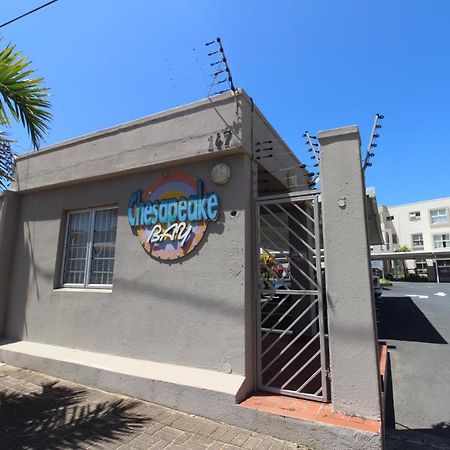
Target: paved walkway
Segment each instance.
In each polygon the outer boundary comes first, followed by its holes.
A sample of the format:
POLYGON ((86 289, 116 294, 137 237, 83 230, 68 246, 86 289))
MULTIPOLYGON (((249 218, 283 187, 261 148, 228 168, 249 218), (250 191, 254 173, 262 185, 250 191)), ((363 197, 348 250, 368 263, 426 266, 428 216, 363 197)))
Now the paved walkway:
POLYGON ((0 449, 135 449, 140 450, 149 449, 198 450, 243 449, 276 450, 306 448, 232 426, 180 412, 154 404, 104 392, 54 378, 35 372, 0 364, 0 449))

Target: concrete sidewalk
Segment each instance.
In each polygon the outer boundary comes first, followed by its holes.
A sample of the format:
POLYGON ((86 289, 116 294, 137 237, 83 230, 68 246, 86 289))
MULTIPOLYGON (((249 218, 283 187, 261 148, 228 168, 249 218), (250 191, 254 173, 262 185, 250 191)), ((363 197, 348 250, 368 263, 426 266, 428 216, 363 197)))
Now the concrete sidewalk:
POLYGON ((154 404, 89 388, 31 371, 1 364, 0 369, 0 448, 9 450, 20 449, 167 449, 199 450, 240 449, 274 450, 307 448, 218 422, 187 414, 154 404))

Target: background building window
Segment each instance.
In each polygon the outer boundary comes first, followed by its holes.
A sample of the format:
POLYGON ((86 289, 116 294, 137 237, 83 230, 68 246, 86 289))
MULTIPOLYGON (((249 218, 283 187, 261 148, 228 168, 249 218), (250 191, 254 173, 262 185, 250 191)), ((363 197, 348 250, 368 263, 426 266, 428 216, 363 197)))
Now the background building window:
POLYGON ((394 244, 398 244, 398 239, 396 234, 392 234, 392 243, 394 244))
POLYGON ((439 274, 440 277, 450 277, 450 260, 446 259, 448 260, 438 260, 437 263, 439 274))
POLYGON ((448 223, 448 217, 447 208, 442 208, 438 209, 430 210, 431 225, 432 224, 448 223))
POLYGON ((422 247, 424 246, 423 239, 423 235, 422 233, 418 233, 416 234, 412 234, 412 247, 416 248, 418 247, 422 247))
POLYGON ((427 263, 425 259, 419 259, 417 260, 416 261, 416 273, 420 275, 427 275, 427 263))
POLYGON ((434 244, 436 249, 441 248, 449 248, 450 246, 450 234, 447 233, 445 234, 434 235, 434 244))
POLYGON ((387 216, 386 219, 386 221, 393 221, 394 220, 394 216, 387 216))
POLYGON ((416 211, 414 212, 410 212, 409 215, 409 220, 414 220, 412 221, 420 220, 421 216, 421 215, 420 211, 416 211))
POLYGON ((115 254, 115 246, 117 227, 117 208, 101 208, 68 213, 62 276, 62 286, 77 287, 103 287, 112 285, 115 254))

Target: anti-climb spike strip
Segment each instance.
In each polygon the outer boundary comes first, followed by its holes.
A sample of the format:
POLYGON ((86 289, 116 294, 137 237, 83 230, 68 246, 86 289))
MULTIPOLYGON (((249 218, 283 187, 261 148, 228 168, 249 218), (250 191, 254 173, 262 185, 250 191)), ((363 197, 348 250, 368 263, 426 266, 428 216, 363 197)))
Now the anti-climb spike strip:
POLYGON ((8 189, 9 183, 13 181, 13 177, 15 164, 15 156, 11 149, 10 142, 6 141, 0 143, 0 191, 8 189))
POLYGON ((384 115, 376 113, 375 116, 372 128, 371 134, 367 148, 367 149, 363 164, 363 171, 372 166, 372 162, 370 162, 370 158, 375 157, 375 153, 371 150, 379 145, 376 143, 374 143, 374 139, 378 139, 381 135, 376 131, 382 128, 382 125, 378 122, 383 119, 384 119, 384 115))
MULTIPOLYGON (((311 136, 307 130, 306 130, 303 135, 303 136, 308 140, 304 143, 308 145, 308 149, 307 150, 312 153, 311 159, 316 161, 315 162, 314 167, 320 167, 320 147, 319 143, 313 141, 313 139, 317 139, 317 137, 315 136, 311 136)), ((310 182, 310 186, 314 184, 319 177, 319 173, 318 171, 316 178, 310 182)), ((309 176, 311 177, 315 175, 314 173, 310 173, 309 176)))
POLYGON ((216 40, 208 42, 204 45, 208 47, 215 44, 218 46, 217 50, 212 51, 208 53, 208 57, 216 55, 220 55, 222 59, 210 63, 211 67, 219 66, 219 70, 218 68, 212 76, 213 80, 210 87, 210 92, 212 87, 227 82, 229 83, 229 90, 221 90, 213 93, 212 94, 208 93, 208 97, 212 95, 217 95, 226 92, 230 90, 236 92, 231 73, 225 53, 220 36, 216 40), (216 77, 222 73, 227 73, 227 78, 216 82, 216 77), (222 65, 224 68, 222 69, 222 65))

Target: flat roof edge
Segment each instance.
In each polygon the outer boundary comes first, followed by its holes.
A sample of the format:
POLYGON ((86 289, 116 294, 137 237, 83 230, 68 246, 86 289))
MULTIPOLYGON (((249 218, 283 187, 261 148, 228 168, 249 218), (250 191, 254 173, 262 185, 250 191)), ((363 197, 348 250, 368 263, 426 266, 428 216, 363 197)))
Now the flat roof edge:
POLYGON ((168 119, 183 112, 196 109, 201 108, 209 104, 226 103, 238 95, 247 97, 243 89, 238 89, 235 94, 231 91, 209 98, 207 98, 159 112, 137 119, 83 135, 54 144, 43 148, 37 151, 32 151, 18 156, 17 161, 25 160, 31 158, 50 152, 93 140, 106 136, 122 132, 147 125, 160 120, 168 119))
POLYGON ((388 205, 380 204, 380 206, 384 206, 389 209, 390 208, 395 208, 407 206, 417 205, 423 203, 427 203, 437 201, 444 201, 446 200, 450 202, 450 197, 439 197, 441 198, 436 198, 432 199, 424 200, 413 202, 405 203, 397 205, 388 205))
MULTIPOLYGON (((21 188, 19 184, 16 191, 6 191, 15 194, 26 194, 34 192, 44 191, 63 187, 89 183, 106 180, 138 173, 142 173, 151 170, 155 169, 169 168, 177 164, 188 164, 198 158, 202 161, 211 160, 215 158, 225 158, 238 155, 250 157, 243 147, 239 146, 217 152, 210 152, 152 164, 147 164, 108 172, 91 176, 55 182, 54 183, 37 186, 21 188)), ((0 197, 2 196, 0 192, 0 197)))

